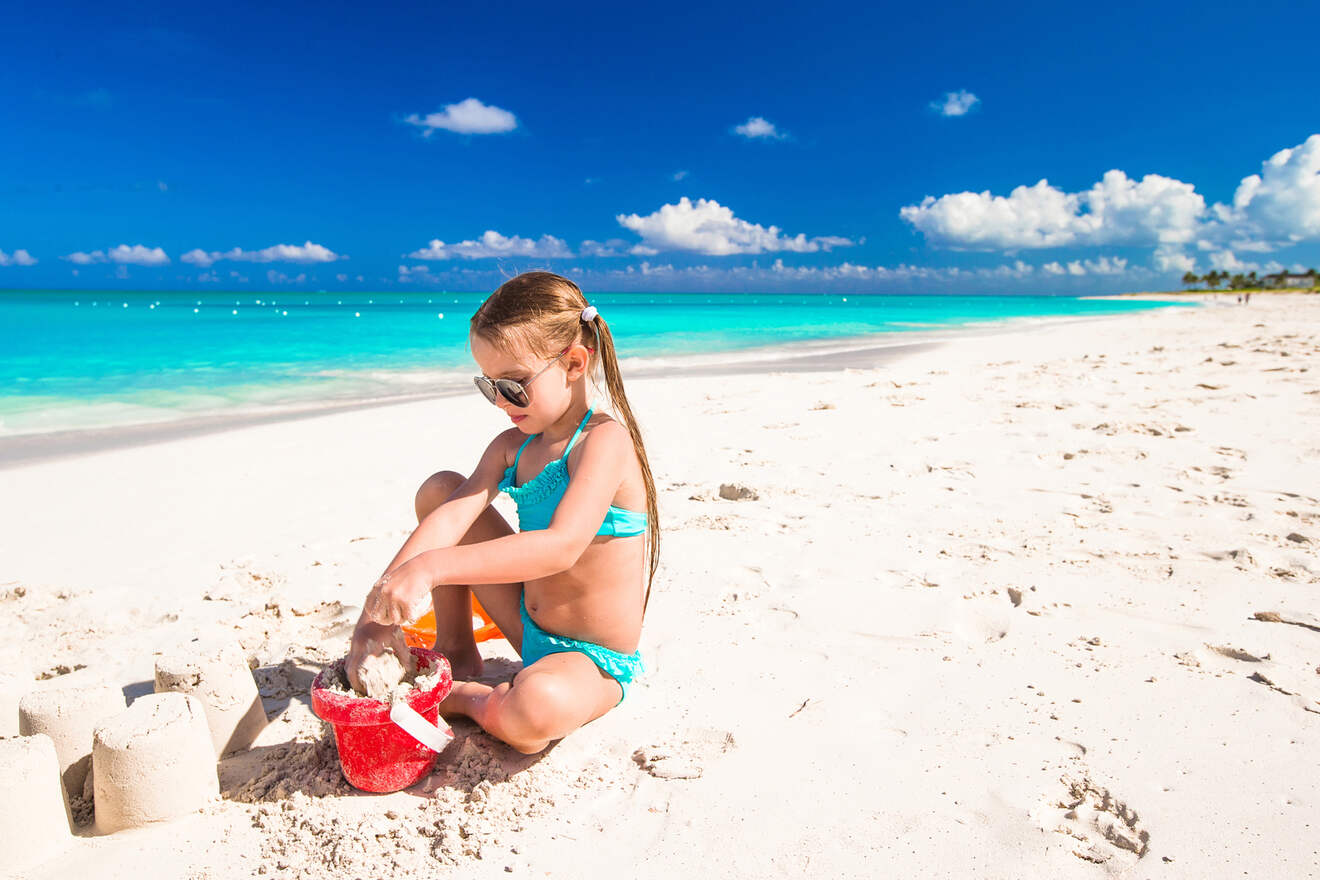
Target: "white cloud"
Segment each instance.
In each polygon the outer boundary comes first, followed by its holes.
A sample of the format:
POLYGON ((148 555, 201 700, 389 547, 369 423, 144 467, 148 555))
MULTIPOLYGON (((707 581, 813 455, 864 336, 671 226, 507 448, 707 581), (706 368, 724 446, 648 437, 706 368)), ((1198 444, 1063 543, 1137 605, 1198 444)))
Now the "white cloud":
POLYGON ((1104 275, 1111 275, 1122 274, 1127 271, 1127 259, 1119 257, 1108 257, 1102 256, 1097 259, 1088 259, 1083 262, 1089 273, 1104 275))
POLYGON ((1017 260, 1012 264, 989 268, 982 268, 975 271, 982 277, 1019 279, 1029 277, 1035 273, 1035 267, 1027 264, 1020 260, 1017 260))
POLYGON ((437 128, 464 134, 487 134, 508 132, 514 130, 518 124, 514 114, 496 106, 484 104, 473 96, 458 103, 446 105, 442 111, 428 114, 422 117, 414 113, 405 118, 405 122, 423 129, 423 135, 429 137, 437 128))
MULTIPOLYGON (((956 268, 945 269, 901 264, 895 267, 876 266, 872 267, 845 262, 836 266, 818 267, 786 266, 782 259, 776 259, 769 271, 772 275, 788 279, 807 281, 814 283, 825 283, 848 280, 906 281, 913 280, 935 280, 956 278, 966 273, 956 268)), ((765 273, 753 266, 751 270, 741 267, 732 271, 733 275, 744 274, 754 278, 765 273)))
POLYGON ((122 244, 108 252, 108 256, 111 261, 120 264, 130 264, 148 266, 154 266, 167 264, 171 261, 161 247, 150 248, 140 245, 128 246, 122 244))
POLYGON ((946 117, 955 117, 965 115, 976 104, 981 101, 977 96, 965 90, 960 90, 956 92, 948 92, 942 101, 931 102, 930 107, 946 117))
POLYGON ((1243 241, 1234 243, 1237 250, 1264 250, 1253 246, 1252 242, 1279 245, 1320 238, 1320 134, 1313 134, 1300 145, 1280 150, 1263 163, 1261 173, 1243 178, 1235 193, 1232 207, 1216 206, 1216 215, 1234 230, 1243 241))
POLYGON ((1209 261, 1212 269, 1233 273, 1259 270, 1261 268, 1258 263, 1242 261, 1230 250, 1222 250, 1210 254, 1209 261))
POLYGON ((1182 251, 1180 247, 1162 245, 1155 250, 1153 260, 1155 267, 1161 271, 1170 272, 1187 272, 1196 270, 1196 260, 1182 251))
MULTIPOLYGON (((1117 275, 1129 271, 1126 259, 1116 257, 1101 257, 1097 259, 1072 261, 1065 266, 1056 261, 1037 267, 1020 260, 992 267, 983 267, 972 270, 955 267, 929 267, 904 264, 894 267, 856 265, 846 262, 836 266, 822 267, 791 267, 784 264, 782 259, 777 259, 768 271, 777 276, 798 280, 822 283, 851 279, 890 281, 963 281, 976 278, 996 280, 1008 279, 1019 280, 1037 277, 1037 271, 1046 276, 1117 275)), ((729 271, 734 275, 749 271, 744 267, 729 271)), ((753 275, 759 270, 750 270, 753 275)))
POLYGON ((116 266, 114 277, 120 280, 127 280, 129 277, 128 269, 127 265, 121 263, 116 266))
POLYGON ((266 276, 268 283, 275 284, 302 283, 306 281, 307 277, 306 273, 300 273, 295 277, 291 277, 284 273, 272 269, 267 271, 266 276))
POLYGON ((324 263, 347 258, 309 240, 303 246, 279 244, 256 251, 245 251, 237 247, 224 252, 216 251, 207 252, 200 249, 194 249, 180 256, 181 261, 205 268, 221 260, 265 263, 269 262, 324 263))
MULTIPOLYGON (((706 264, 685 266, 647 261, 605 269, 581 267, 572 270, 573 277, 585 285, 606 289, 686 289, 700 291, 793 290, 797 289, 877 292, 934 283, 950 290, 1003 290, 1007 283, 1023 290, 1052 288, 1061 276, 1075 275, 1072 281, 1077 287, 1098 292, 1134 283, 1134 279, 1150 277, 1151 270, 1131 266, 1121 258, 1107 256, 1089 260, 1074 260, 1068 267, 1056 261, 1038 267, 1021 260, 975 268, 918 266, 909 264, 868 266, 845 262, 835 265, 789 265, 777 257, 770 266, 753 260, 750 265, 714 266, 706 264)), ((399 283, 420 282, 488 286, 501 280, 493 269, 446 268, 439 274, 421 275, 420 267, 399 266, 399 283)))
POLYGON ((344 273, 340 273, 336 275, 336 280, 340 282, 346 282, 348 279, 348 275, 344 273))
POLYGON ((778 140, 786 138, 788 134, 779 132, 775 125, 762 117, 749 117, 746 122, 739 125, 734 128, 735 133, 751 139, 761 138, 778 140))
POLYGON ((1231 204, 1208 205, 1192 184, 1153 173, 1134 181, 1121 170, 1111 170, 1087 190, 1068 194, 1043 180, 1032 186, 1019 186, 1006 196, 968 192, 926 197, 920 204, 902 207, 900 216, 924 234, 931 245, 954 249, 1014 252, 1018 249, 1118 245, 1152 248, 1151 265, 1161 273, 1195 271, 1198 261, 1186 251, 1193 247, 1206 254, 1213 268, 1258 266, 1238 259, 1237 253, 1266 253, 1302 242, 1320 240, 1320 134, 1314 134, 1299 145, 1278 151, 1261 165, 1261 172, 1242 178, 1231 204))
POLYGON ((1205 209, 1204 200, 1190 184, 1152 173, 1135 182, 1120 170, 1110 170, 1086 192, 1066 193, 1042 179, 1033 186, 1018 186, 1007 196, 967 192, 925 198, 920 205, 903 206, 899 216, 923 232, 932 244, 956 249, 987 250, 1118 244, 1154 246, 1189 243, 1194 237, 1205 209))
POLYGON ((106 252, 97 250, 90 253, 78 252, 61 257, 61 258, 79 265, 84 265, 111 262, 123 265, 128 264, 150 266, 166 265, 171 261, 161 247, 149 248, 142 245, 127 246, 122 244, 106 252))
POLYGON ((641 236, 644 241, 631 249, 632 254, 648 256, 667 250, 688 251, 710 255, 753 254, 774 251, 814 252, 853 245, 852 240, 838 236, 820 236, 809 239, 803 234, 785 238, 777 226, 766 227, 736 218, 731 210, 712 200, 700 199, 695 203, 684 197, 676 204, 667 204, 651 214, 643 217, 636 214, 616 216, 617 222, 641 236))
POLYGON ((1018 186, 1007 196, 992 196, 987 190, 980 193, 965 192, 934 197, 928 196, 918 205, 903 206, 899 216, 921 231, 933 245, 960 249, 1006 249, 1061 246, 1075 243, 1076 235, 1073 225, 1078 215, 1080 196, 1066 194, 1042 180, 1032 187, 1018 186))
POLYGON ((507 237, 493 230, 487 230, 479 240, 466 240, 452 245, 435 238, 426 247, 406 255, 412 259, 444 260, 459 257, 470 259, 517 256, 543 258, 566 258, 574 256, 563 240, 547 234, 535 240, 518 236, 507 237))
POLYGON ((672 179, 676 182, 682 181, 689 176, 690 172, 686 170, 679 170, 672 175, 672 179))
POLYGON ((35 265, 38 261, 30 255, 28 251, 24 249, 17 249, 10 255, 0 249, 0 267, 4 267, 13 265, 18 266, 28 266, 35 265))
POLYGON ((621 239, 609 239, 604 243, 592 240, 584 240, 579 247, 579 255, 585 257, 615 257, 624 256, 628 248, 628 242, 621 239))
POLYGON ((1125 258, 1102 256, 1095 259, 1074 260, 1062 265, 1056 261, 1042 265, 1040 270, 1049 275, 1061 275, 1065 274, 1073 276, 1098 275, 1120 275, 1129 271, 1128 262, 1125 258))

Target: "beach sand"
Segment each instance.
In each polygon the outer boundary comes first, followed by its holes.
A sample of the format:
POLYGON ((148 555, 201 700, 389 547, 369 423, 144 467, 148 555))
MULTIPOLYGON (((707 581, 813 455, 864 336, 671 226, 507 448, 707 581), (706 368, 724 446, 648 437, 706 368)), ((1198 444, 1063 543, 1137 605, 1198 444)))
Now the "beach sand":
MULTIPOLYGON (((345 652, 357 604, 410 531, 414 490, 434 470, 469 470, 503 421, 478 395, 342 412, 33 462, 0 469, 0 733, 14 734, 17 697, 31 689, 111 682, 133 697, 151 692, 154 656, 196 638, 233 637, 249 655, 271 722, 253 747, 220 762, 220 796, 198 814, 167 824, 96 837, 86 825, 66 850, 22 878, 137 878, 146 864, 168 877, 681 876, 1298 877, 1317 871, 1320 704, 1320 296, 1277 295, 1237 307, 1231 296, 1203 298, 1207 305, 986 334, 876 362, 836 360, 799 370, 629 380, 661 495, 662 558, 641 642, 650 672, 619 708, 535 757, 519 756, 465 722, 428 781, 396 795, 361 796, 341 780, 332 742, 308 707, 311 676, 345 652)), ((488 642, 488 680, 508 678, 519 666, 506 642, 488 642)))

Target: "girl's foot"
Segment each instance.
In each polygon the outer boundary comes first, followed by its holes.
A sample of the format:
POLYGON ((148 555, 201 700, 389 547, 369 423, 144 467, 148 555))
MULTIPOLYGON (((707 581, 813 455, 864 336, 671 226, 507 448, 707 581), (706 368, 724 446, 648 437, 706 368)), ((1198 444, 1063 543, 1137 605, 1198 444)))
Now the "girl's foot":
POLYGON ((444 655, 449 662, 453 679, 456 685, 460 681, 466 681, 480 677, 483 670, 483 661, 475 643, 470 639, 466 645, 452 646, 442 645, 438 639, 433 647, 435 651, 444 655))
POLYGON ((487 685, 477 682, 458 680, 456 677, 452 690, 440 704, 439 709, 440 715, 446 718, 461 715, 477 720, 477 714, 480 708, 493 689, 487 685))

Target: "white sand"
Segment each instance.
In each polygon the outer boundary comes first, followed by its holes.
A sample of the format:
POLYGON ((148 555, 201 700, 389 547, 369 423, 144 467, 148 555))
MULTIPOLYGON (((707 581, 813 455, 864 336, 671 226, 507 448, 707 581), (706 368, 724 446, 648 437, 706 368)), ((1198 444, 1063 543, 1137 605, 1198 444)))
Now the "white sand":
POLYGON ((390 648, 381 653, 369 655, 362 663, 359 672, 362 688, 361 694, 375 700, 388 700, 403 680, 407 672, 402 663, 390 648))
MULTIPOLYGON (((520 757, 466 725, 423 787, 389 796, 355 797, 342 781, 305 695, 315 669, 343 655, 357 605, 411 528, 412 495, 423 477, 444 467, 468 471, 502 419, 476 395, 255 427, 1 470, 0 640, 17 644, 34 675, 87 667, 33 686, 106 679, 149 693, 155 649, 223 631, 250 652, 271 722, 253 749, 221 762, 221 799, 201 813, 164 827, 85 838, 25 878, 138 877, 142 863, 189 876, 464 876, 540 875, 703 876, 1294 877, 1315 871, 1320 734, 1320 631, 1314 599, 1320 578, 1320 300, 1298 295, 1150 313, 968 339, 873 369, 629 381, 661 492, 664 554, 641 644, 651 673, 618 709, 534 759, 520 757)), ((518 668, 506 643, 493 642, 492 681, 518 668)))

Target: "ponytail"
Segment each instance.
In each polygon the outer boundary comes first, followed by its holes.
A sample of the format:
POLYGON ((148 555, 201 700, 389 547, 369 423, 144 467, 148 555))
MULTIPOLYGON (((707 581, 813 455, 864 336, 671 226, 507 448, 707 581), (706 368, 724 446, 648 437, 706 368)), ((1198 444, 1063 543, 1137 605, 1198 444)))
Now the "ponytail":
POLYGON ((646 493, 647 519, 648 571, 647 587, 644 602, 644 611, 649 598, 651 587, 658 565, 658 549, 660 533, 657 498, 653 477, 638 424, 627 400, 619 367, 612 335, 603 317, 595 313, 588 322, 596 332, 597 347, 612 408, 620 415, 631 437, 643 477, 646 493))

